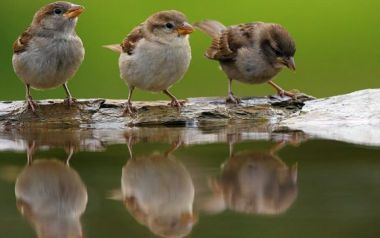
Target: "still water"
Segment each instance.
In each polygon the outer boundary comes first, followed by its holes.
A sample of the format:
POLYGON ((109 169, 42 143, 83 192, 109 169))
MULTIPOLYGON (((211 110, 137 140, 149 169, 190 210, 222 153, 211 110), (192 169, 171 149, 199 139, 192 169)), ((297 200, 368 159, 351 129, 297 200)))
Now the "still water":
POLYGON ((269 134, 233 128, 223 129, 198 130, 175 128, 143 128, 124 131, 61 130, 21 130, 4 132, 0 137, 0 237, 63 237, 67 238, 88 237, 284 237, 380 237, 380 149, 376 148, 310 138, 303 133, 269 134))

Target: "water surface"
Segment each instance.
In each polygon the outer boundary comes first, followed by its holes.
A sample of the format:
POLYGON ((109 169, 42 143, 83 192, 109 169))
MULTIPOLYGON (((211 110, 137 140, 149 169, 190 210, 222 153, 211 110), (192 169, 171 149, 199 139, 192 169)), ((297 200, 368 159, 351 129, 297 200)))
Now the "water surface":
POLYGON ((346 237, 378 237, 380 233, 380 152, 378 148, 354 145, 341 142, 313 139, 302 133, 270 134, 242 129, 204 130, 201 137, 196 131, 173 128, 133 128, 125 131, 57 130, 24 130, 2 133, 0 140, 0 231, 7 237, 96 237, 346 237))

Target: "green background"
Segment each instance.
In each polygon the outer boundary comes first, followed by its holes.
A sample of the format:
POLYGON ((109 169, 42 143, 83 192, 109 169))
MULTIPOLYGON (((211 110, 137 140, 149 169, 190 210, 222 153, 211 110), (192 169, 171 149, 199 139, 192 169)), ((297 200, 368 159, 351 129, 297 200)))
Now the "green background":
MULTIPOLYGON (((127 88, 119 77, 116 54, 100 47, 105 44, 119 43, 130 30, 157 10, 176 9, 182 11, 187 15, 190 22, 206 19, 217 19, 227 25, 256 21, 278 22, 285 26, 295 39, 297 46, 296 60, 297 72, 293 73, 285 70, 277 76, 276 82, 286 89, 298 89, 306 93, 319 97, 345 93, 361 89, 379 87, 380 61, 380 13, 380 1, 376 0, 355 1, 351 0, 276 0, 266 1, 260 0, 210 1, 198 0, 186 1, 170 0, 164 1, 150 0, 138 1, 120 0, 96 1, 75 1, 75 3, 84 5, 87 11, 81 16, 77 30, 85 45, 86 51, 86 58, 80 69, 69 85, 74 96, 78 98, 98 97, 117 98, 127 98, 127 88)), ((33 15, 37 9, 50 1, 38 0, 29 1, 21 0, 2 0, 0 19, 0 100, 17 99, 24 99, 24 88, 13 72, 11 61, 13 43, 18 36, 30 23, 33 15)), ((217 62, 206 60, 203 56, 204 51, 210 43, 210 39, 202 33, 196 31, 191 37, 193 59, 189 70, 184 79, 172 88, 173 93, 180 98, 190 97, 227 95, 227 80, 223 73, 218 69, 217 62)), ((267 85, 247 85, 235 82, 234 90, 237 95, 267 95, 275 92, 267 85)), ((64 93, 62 89, 32 92, 35 98, 64 98, 64 93)), ((152 94, 138 90, 133 98, 154 100, 166 98, 163 94, 152 94)))

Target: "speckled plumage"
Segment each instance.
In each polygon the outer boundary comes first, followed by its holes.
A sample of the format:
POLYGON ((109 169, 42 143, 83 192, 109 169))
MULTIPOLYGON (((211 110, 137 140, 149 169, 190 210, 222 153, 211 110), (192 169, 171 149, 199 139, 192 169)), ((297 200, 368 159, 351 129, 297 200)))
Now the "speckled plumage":
MULTIPOLYGON (((258 22, 243 24, 227 27, 216 21, 208 20, 194 24, 197 28, 209 35, 212 39, 211 45, 206 52, 206 57, 210 59, 219 61, 221 67, 231 81, 235 80, 251 84, 255 84, 268 82, 281 71, 282 67, 288 67, 293 69, 295 67, 293 58, 295 53, 295 44, 292 38, 286 30, 280 24, 258 22)), ((229 99, 237 104, 238 99, 232 95, 230 82, 229 89, 229 99)))

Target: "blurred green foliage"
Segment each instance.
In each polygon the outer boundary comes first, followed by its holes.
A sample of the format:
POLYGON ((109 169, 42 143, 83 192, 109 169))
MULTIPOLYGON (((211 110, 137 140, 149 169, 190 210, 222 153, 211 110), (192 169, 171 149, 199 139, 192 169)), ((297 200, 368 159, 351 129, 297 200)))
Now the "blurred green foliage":
MULTIPOLYGON (((379 87, 380 61, 380 49, 378 45, 380 37, 380 13, 380 1, 376 0, 355 1, 351 0, 273 0, 269 1, 257 0, 236 0, 232 2, 209 0, 178 1, 173 0, 159 1, 154 0, 134 1, 127 0, 87 1, 76 0, 75 3, 86 6, 86 12, 81 16, 77 30, 85 45, 86 51, 86 58, 80 69, 69 85, 74 96, 78 98, 94 97, 127 98, 127 88, 118 76, 117 55, 101 47, 103 44, 119 43, 130 30, 157 10, 176 9, 186 13, 190 22, 206 19, 217 19, 227 25, 256 21, 276 22, 282 24, 291 32, 297 43, 297 51, 296 56, 297 70, 295 74, 285 70, 275 80, 286 89, 295 88, 318 97, 332 95, 367 88, 379 87)), ((22 0, 2 0, 0 19, 0 40, 1 44, 0 59, 0 99, 24 99, 24 88, 13 72, 11 61, 13 43, 18 36, 30 23, 33 15, 37 9, 50 1, 42 0, 27 1, 22 0)), ((210 38, 199 32, 195 32, 191 37, 193 57, 191 66, 184 79, 172 88, 174 94, 182 98, 188 97, 225 95, 227 90, 227 79, 218 68, 217 62, 207 60, 203 57, 203 53, 210 43, 210 38)), ((267 95, 275 92, 267 85, 247 85, 235 82, 234 90, 237 95, 267 95)), ((44 92, 33 91, 35 98, 64 98, 64 93, 61 88, 44 92)), ((137 90, 133 99, 153 100, 167 98, 160 94, 153 94, 137 90)))

